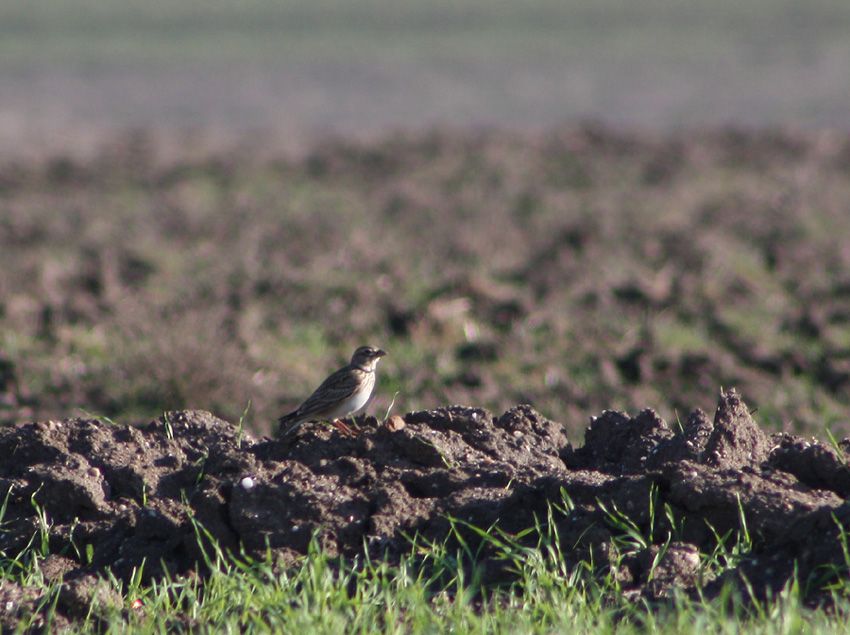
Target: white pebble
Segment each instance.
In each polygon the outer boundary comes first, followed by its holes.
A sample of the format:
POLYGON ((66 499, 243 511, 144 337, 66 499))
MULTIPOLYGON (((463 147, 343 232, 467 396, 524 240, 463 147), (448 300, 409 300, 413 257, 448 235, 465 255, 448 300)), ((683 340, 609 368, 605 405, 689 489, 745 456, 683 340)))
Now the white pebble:
POLYGON ((240 485, 246 490, 251 490, 255 485, 254 480, 250 477, 245 477, 240 481, 240 485))

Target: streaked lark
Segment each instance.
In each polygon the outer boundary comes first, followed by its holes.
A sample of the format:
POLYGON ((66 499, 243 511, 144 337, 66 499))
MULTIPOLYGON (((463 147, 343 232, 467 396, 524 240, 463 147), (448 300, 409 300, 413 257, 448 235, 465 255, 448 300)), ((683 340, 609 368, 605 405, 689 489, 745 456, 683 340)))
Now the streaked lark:
POLYGON ((355 433, 339 419, 359 412, 366 406, 372 394, 376 380, 376 367, 379 360, 386 355, 385 351, 369 346, 361 346, 354 353, 349 364, 336 371, 324 380, 318 388, 295 410, 279 418, 278 436, 287 436, 293 432, 303 423, 309 421, 329 421, 343 433, 353 437, 355 433))

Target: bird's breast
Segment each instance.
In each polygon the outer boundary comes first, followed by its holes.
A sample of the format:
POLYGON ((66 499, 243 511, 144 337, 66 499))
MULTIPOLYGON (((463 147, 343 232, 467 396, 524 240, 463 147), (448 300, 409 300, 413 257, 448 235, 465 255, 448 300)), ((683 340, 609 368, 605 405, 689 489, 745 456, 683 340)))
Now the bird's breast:
POLYGON ((374 373, 369 373, 364 379, 361 389, 355 392, 350 399, 348 406, 348 414, 352 414, 357 412, 366 406, 370 398, 374 388, 375 382, 375 377, 374 373))

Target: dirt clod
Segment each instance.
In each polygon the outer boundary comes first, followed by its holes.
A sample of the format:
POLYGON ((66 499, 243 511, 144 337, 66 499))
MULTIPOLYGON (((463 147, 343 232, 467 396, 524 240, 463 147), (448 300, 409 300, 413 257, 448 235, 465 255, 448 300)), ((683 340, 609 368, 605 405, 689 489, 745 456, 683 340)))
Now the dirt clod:
POLYGON ((402 416, 397 415, 393 415, 386 421, 385 428, 391 432, 397 432, 401 430, 405 427, 405 422, 402 416))
MULTIPOLYGON (((782 588, 795 569, 804 580, 841 560, 838 524, 850 520, 843 498, 850 490, 846 457, 833 448, 782 434, 770 440, 759 428, 735 390, 722 394, 713 423, 702 411, 694 411, 681 430, 673 429, 651 409, 634 416, 608 410, 592 421, 583 446, 573 450, 560 425, 523 404, 496 417, 482 409, 456 406, 395 416, 384 426, 364 425, 355 439, 324 425, 304 425, 292 438, 259 440, 239 434, 234 426, 203 411, 172 412, 146 426, 128 428, 86 418, 0 429, 0 483, 9 496, 0 547, 6 554, 23 547, 38 529, 38 513, 47 517, 52 556, 44 562, 45 575, 63 584, 58 605, 61 613, 73 619, 101 592, 96 578, 109 572, 124 580, 144 561, 146 579, 203 570, 196 524, 200 523, 226 549, 260 553, 270 546, 280 563, 294 562, 315 538, 328 553, 354 557, 366 544, 372 556, 392 558, 409 550, 408 536, 418 534, 429 540, 446 540, 453 529, 450 517, 482 528, 497 523, 508 533, 531 527, 556 504, 561 510, 553 518, 569 561, 589 558, 614 568, 625 589, 654 601, 670 597, 676 588, 688 593, 711 579, 699 562, 717 546, 717 536, 747 534, 752 550, 716 581, 744 579, 762 596, 782 588), (638 550, 623 549, 616 518, 627 517, 649 542, 638 550), (776 566, 757 565, 778 558, 776 566)), ((5 619, 14 616, 29 592, 6 584, 0 591, 5 619)), ((483 574, 497 581, 512 574, 483 550, 483 574)), ((815 600, 823 586, 812 585, 808 594, 815 600)))
POLYGON ((732 389, 724 394, 719 403, 715 417, 713 431, 707 442, 704 453, 709 463, 717 467, 742 467, 746 465, 753 466, 759 464, 767 458, 770 444, 765 434, 754 421, 748 409, 736 391, 732 389))

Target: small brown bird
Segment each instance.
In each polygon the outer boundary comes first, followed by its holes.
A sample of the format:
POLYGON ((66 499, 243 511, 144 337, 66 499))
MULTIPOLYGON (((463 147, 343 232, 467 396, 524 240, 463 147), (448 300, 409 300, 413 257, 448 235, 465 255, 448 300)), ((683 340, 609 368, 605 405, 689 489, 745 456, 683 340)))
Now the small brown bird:
POLYGON ((385 351, 371 346, 360 346, 353 354, 350 363, 331 374, 296 410, 279 418, 278 436, 287 436, 293 432, 303 423, 309 421, 329 421, 343 433, 353 437, 355 433, 339 419, 358 412, 366 406, 374 389, 376 378, 376 367, 379 360, 386 355, 385 351))

